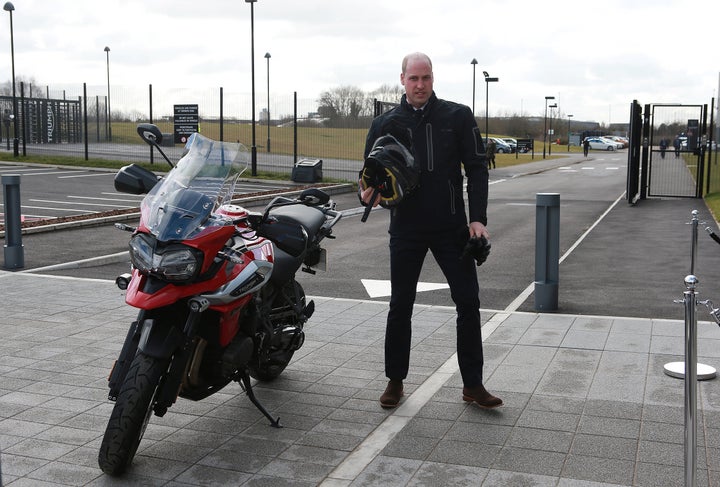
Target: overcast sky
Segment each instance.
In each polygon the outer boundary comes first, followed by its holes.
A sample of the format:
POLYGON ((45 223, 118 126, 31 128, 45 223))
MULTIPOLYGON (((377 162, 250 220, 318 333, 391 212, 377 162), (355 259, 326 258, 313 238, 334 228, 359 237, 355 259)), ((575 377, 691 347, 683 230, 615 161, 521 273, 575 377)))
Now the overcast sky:
MULTIPOLYGON (((265 53, 270 52, 270 95, 316 99, 322 91, 349 84, 369 92, 383 84, 399 84, 401 58, 409 52, 423 51, 433 59, 436 95, 473 106, 473 57, 476 61, 475 114, 485 115, 486 87, 483 70, 500 81, 489 85, 489 116, 518 114, 543 117, 546 96, 555 96, 562 116, 573 113, 573 120, 628 122, 630 102, 709 104, 718 91, 720 60, 717 26, 720 16, 719 0, 607 0, 603 2, 511 0, 497 1, 475 0, 258 0, 254 7, 256 97, 263 101, 267 95, 265 53)), ((110 47, 110 86, 223 87, 227 90, 250 93, 250 4, 242 0, 14 0, 15 74, 50 88, 66 84, 107 85, 105 45, 110 47)), ((0 81, 10 80, 10 48, 9 15, 3 11, 0 21, 0 81)))

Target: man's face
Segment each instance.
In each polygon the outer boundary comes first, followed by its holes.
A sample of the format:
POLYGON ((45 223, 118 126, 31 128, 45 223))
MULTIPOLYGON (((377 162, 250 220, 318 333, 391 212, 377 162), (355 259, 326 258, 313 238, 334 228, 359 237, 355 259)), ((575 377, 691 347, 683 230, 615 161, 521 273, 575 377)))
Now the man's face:
POLYGON ((431 67, 424 59, 410 59, 407 64, 405 73, 401 73, 401 83, 405 88, 407 101, 413 106, 417 108, 421 107, 427 102, 433 91, 433 75, 431 67))

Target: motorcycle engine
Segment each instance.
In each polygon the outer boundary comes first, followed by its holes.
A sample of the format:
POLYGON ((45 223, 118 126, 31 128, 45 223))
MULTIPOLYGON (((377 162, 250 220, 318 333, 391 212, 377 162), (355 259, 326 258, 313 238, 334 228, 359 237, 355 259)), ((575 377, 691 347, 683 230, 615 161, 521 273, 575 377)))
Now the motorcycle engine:
POLYGON ((301 348, 304 342, 305 338, 303 329, 299 326, 293 325, 286 325, 281 328, 279 327, 274 331, 271 343, 271 350, 295 351, 301 348))

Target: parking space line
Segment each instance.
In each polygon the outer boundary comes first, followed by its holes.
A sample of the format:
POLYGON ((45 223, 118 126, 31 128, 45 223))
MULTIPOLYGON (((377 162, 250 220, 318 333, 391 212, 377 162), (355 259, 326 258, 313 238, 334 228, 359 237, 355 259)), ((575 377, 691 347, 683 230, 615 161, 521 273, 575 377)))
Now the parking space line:
POLYGON ((51 200, 33 199, 29 199, 28 201, 40 203, 49 203, 67 205, 71 204, 80 205, 98 206, 105 207, 121 208, 122 209, 132 208, 132 206, 120 205, 105 204, 95 203, 86 203, 74 201, 59 201, 51 200))
POLYGON ((115 177, 115 173, 113 172, 94 172, 96 173, 84 174, 79 174, 67 176, 59 176, 58 180, 59 179, 77 178, 84 177, 109 176, 108 175, 115 177))
POLYGON ((119 202, 140 203, 136 200, 122 199, 113 198, 99 197, 79 196, 71 195, 67 195, 68 198, 87 200, 111 201, 119 202))

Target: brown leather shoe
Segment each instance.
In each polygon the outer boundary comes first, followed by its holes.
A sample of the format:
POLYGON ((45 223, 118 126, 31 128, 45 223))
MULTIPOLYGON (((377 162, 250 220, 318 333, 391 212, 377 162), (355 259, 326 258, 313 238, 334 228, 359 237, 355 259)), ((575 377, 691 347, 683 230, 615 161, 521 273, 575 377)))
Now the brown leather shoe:
POLYGON ((492 409, 503 405, 503 401, 499 398, 494 396, 487 391, 483 385, 481 385, 471 388, 463 387, 463 400, 467 402, 472 402, 478 405, 479 407, 487 409, 492 409))
POLYGON ((394 380, 390 379, 384 392, 380 398, 380 403, 383 408, 393 408, 397 407, 403 394, 403 384, 401 380, 394 380))

